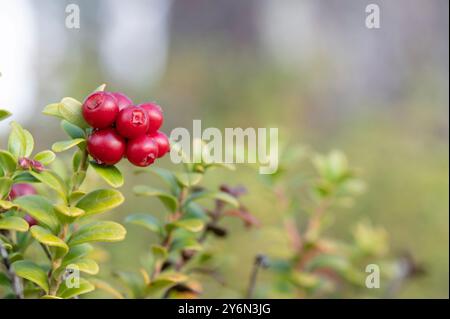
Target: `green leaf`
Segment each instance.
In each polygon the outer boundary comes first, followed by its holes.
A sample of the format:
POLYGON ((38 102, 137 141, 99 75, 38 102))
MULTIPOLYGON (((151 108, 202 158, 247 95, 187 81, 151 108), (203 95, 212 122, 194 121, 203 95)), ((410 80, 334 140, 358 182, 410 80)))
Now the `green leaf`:
POLYGON ((166 248, 162 246, 158 245, 153 245, 152 248, 152 253, 155 259, 159 260, 157 261, 162 261, 166 259, 168 256, 168 252, 166 248))
POLYGON ((85 211, 85 216, 89 216, 111 210, 121 205, 124 201, 124 197, 119 191, 111 189, 100 189, 89 193, 84 196, 80 199, 75 206, 85 211))
POLYGON ((26 134, 24 129, 17 123, 15 122, 11 122, 11 128, 12 126, 11 132, 9 136, 8 143, 8 148, 9 152, 15 156, 17 158, 23 157, 26 156, 27 150, 27 146, 28 138, 26 134))
POLYGON ((7 118, 11 116, 12 115, 9 111, 1 109, 0 110, 0 121, 2 121, 7 118))
POLYGON ((89 127, 89 126, 84 119, 82 113, 82 103, 70 97, 66 97, 61 100, 61 102, 58 106, 58 110, 62 117, 69 122, 79 127, 84 129, 89 127))
POLYGON ((202 192, 198 192, 194 193, 187 198, 186 203, 187 204, 193 201, 195 201, 203 199, 210 199, 219 200, 229 204, 235 207, 239 207, 239 203, 237 199, 225 192, 201 191, 202 192))
POLYGON ((10 174, 14 172, 16 170, 17 164, 16 160, 12 154, 4 150, 0 150, 0 167, 6 174, 10 174))
POLYGON ((34 159, 38 161, 44 165, 48 165, 52 163, 55 160, 56 156, 52 151, 48 150, 40 152, 34 156, 34 159))
POLYGON ((182 186, 187 187, 195 186, 196 185, 202 180, 203 174, 197 173, 189 173, 184 172, 180 173, 176 173, 175 176, 177 180, 182 186))
POLYGON ((26 140, 25 155, 26 157, 30 157, 33 151, 34 147, 34 141, 33 137, 29 131, 24 129, 24 132, 26 140))
POLYGON ((21 232, 25 232, 28 230, 29 226, 27 222, 23 219, 19 217, 13 216, 5 216, 7 217, 0 218, 0 229, 7 230, 11 230, 21 232))
POLYGON ((59 220, 55 214, 52 203, 42 196, 36 195, 27 196, 19 197, 14 200, 14 204, 15 204, 24 211, 26 212, 40 223, 48 227, 54 233, 58 233, 60 228, 59 220))
POLYGON ((49 288, 46 272, 40 267, 31 261, 21 260, 22 261, 17 261, 12 264, 12 268, 16 275, 20 277, 28 280, 36 284, 40 287, 48 294, 49 288))
POLYGON ((67 195, 67 187, 65 183, 61 177, 52 171, 46 170, 45 171, 39 172, 30 171, 29 173, 34 177, 41 182, 54 190, 64 199, 67 195))
POLYGON ((148 170, 148 171, 154 174, 155 174, 164 180, 171 188, 172 192, 176 194, 179 188, 176 177, 175 176, 171 171, 158 167, 153 167, 149 169, 148 170))
POLYGON ((125 220, 125 222, 132 224, 141 226, 148 229, 149 230, 156 233, 161 233, 162 230, 160 222, 154 217, 150 215, 146 214, 132 214, 134 215, 129 215, 125 220))
POLYGON ((62 103, 53 103, 44 107, 44 109, 42 112, 43 114, 60 118, 63 118, 59 111, 59 105, 62 103))
POLYGON ((65 256, 63 260, 62 264, 67 265, 73 263, 78 260, 81 259, 89 254, 93 249, 92 245, 88 244, 80 244, 82 245, 71 246, 69 252, 65 256))
POLYGON ((43 244, 47 246, 55 248, 56 250, 55 254, 57 259, 63 256, 68 252, 69 248, 65 242, 60 238, 54 235, 48 230, 42 227, 35 225, 30 228, 31 235, 38 241, 43 244))
POLYGON ((64 131, 73 139, 82 138, 84 139, 86 137, 83 129, 65 120, 61 121, 61 126, 64 131))
POLYGON ((168 273, 163 273, 156 278, 147 288, 146 290, 146 294, 150 296, 155 296, 162 293, 171 287, 179 283, 186 281, 188 278, 187 276, 181 273, 175 273, 172 272, 168 273))
POLYGON ((153 196, 158 197, 168 210, 172 212, 176 212, 178 206, 178 202, 176 197, 170 194, 160 190, 152 188, 148 186, 144 185, 138 185, 133 188, 133 190, 137 196, 153 196))
POLYGON ((13 176, 13 179, 15 183, 37 183, 40 181, 37 179, 32 175, 31 175, 29 171, 16 171, 13 176))
POLYGON ((108 166, 100 165, 94 162, 91 162, 90 165, 100 177, 104 180, 111 186, 116 188, 120 187, 124 184, 124 180, 123 176, 121 172, 117 167, 113 166, 108 166))
POLYGON ((76 139, 64 141, 57 142, 52 145, 52 150, 57 153, 62 152, 63 152, 82 143, 85 143, 85 139, 83 138, 76 138, 76 139))
POLYGON ((109 221, 100 221, 82 226, 80 229, 71 236, 68 242, 70 246, 72 246, 90 242, 115 242, 123 240, 125 238, 126 232, 125 228, 121 225, 117 223, 109 221))
POLYGON ((12 202, 3 200, 0 200, 0 208, 5 209, 3 210, 8 210, 13 208, 18 206, 15 206, 12 202))
POLYGON ((196 238, 188 237, 181 237, 183 238, 179 238, 175 239, 171 247, 172 251, 183 250, 192 250, 199 251, 203 249, 202 245, 198 242, 196 238))
POLYGON ((75 261, 71 263, 64 263, 55 271, 54 276, 56 278, 67 270, 73 269, 90 275, 94 275, 98 274, 99 270, 99 266, 98 265, 94 260, 85 258, 83 258, 75 261))
POLYGON ((13 180, 7 177, 0 177, 0 199, 5 198, 9 195, 13 182, 13 180))
POLYGON ((168 230, 171 229, 178 227, 187 230, 191 232, 199 232, 203 230, 205 222, 203 220, 199 219, 182 219, 175 222, 171 223, 167 225, 168 230))
POLYGON ((74 297, 77 296, 88 293, 94 290, 95 290, 95 286, 88 281, 82 278, 78 279, 80 280, 78 287, 74 287, 70 288, 67 286, 65 281, 63 281, 59 288, 57 292, 57 296, 65 299, 69 299, 74 297))
POLYGON ((67 217, 79 217, 85 214, 84 210, 81 209, 77 207, 70 207, 63 205, 55 205, 54 207, 56 212, 57 212, 67 217))
POLYGON ((106 83, 102 84, 94 90, 94 92, 103 91, 106 89, 106 84, 104 84, 106 83))

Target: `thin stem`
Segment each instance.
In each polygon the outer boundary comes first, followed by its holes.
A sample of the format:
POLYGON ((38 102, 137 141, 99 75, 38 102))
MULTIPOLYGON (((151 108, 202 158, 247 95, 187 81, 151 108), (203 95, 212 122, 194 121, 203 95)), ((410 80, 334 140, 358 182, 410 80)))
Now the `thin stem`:
POLYGON ((263 267, 267 267, 267 263, 266 258, 264 255, 258 255, 257 257, 256 255, 250 278, 246 296, 247 299, 252 299, 253 297, 254 291, 256 286, 258 273, 260 268, 263 267))
POLYGON ((24 297, 22 284, 20 278, 16 275, 11 266, 7 250, 6 249, 1 243, 0 246, 0 254, 2 258, 2 261, 7 271, 9 277, 13 284, 12 286, 15 295, 17 299, 23 299, 24 297))

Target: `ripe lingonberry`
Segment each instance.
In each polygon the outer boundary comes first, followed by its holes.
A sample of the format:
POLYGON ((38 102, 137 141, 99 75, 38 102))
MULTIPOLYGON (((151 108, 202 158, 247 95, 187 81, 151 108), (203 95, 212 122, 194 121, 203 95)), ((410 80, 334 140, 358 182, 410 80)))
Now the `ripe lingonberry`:
POLYGON ((132 100, 129 97, 122 93, 118 92, 111 92, 111 93, 116 99, 119 110, 121 110, 129 106, 132 106, 133 104, 132 100))
POLYGON ((88 124, 95 128, 101 129, 109 127, 113 125, 119 112, 119 108, 117 104, 116 98, 111 94, 107 92, 94 92, 86 98, 82 108, 83 116, 88 124))
POLYGON ((125 152, 126 148, 126 141, 112 128, 107 129, 94 131, 89 137, 87 143, 87 148, 90 155, 100 164, 113 165, 119 162, 122 158, 125 152))
POLYGON ((149 126, 149 118, 146 112, 141 108, 134 106, 130 106, 120 111, 116 121, 116 126, 118 133, 124 137, 129 138, 135 138, 145 134, 148 130, 149 126))
POLYGON ((13 185, 9 194, 9 198, 12 200, 19 197, 24 196, 33 195, 38 194, 36 190, 32 185, 23 183, 19 183, 13 185))
POLYGON ((154 140, 158 147, 158 158, 160 158, 164 156, 170 149, 170 145, 168 137, 163 132, 159 131, 156 132, 148 135, 154 140))
POLYGON ((29 226, 30 227, 31 227, 38 224, 37 220, 35 219, 31 216, 27 214, 24 217, 24 218, 28 224, 29 226))
POLYGON ((152 138, 147 135, 143 135, 128 141, 126 153, 127 159, 133 164, 137 166, 144 167, 151 165, 154 162, 158 155, 158 147, 156 143, 152 138))
POLYGON ((140 107, 144 109, 147 113, 149 118, 149 126, 148 133, 153 133, 155 132, 162 126, 163 122, 163 114, 162 110, 160 106, 154 103, 148 102, 150 103, 144 103, 137 106, 140 107))

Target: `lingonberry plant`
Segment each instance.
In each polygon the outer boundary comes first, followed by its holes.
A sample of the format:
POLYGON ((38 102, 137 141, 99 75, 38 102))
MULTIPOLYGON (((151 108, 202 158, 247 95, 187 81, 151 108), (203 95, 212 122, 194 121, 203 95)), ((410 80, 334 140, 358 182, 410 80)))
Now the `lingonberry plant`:
MULTIPOLYGON (((365 183, 359 178, 356 170, 351 168, 344 154, 339 151, 332 151, 328 156, 316 154, 301 147, 290 147, 282 156, 279 174, 266 177, 270 187, 274 189, 281 209, 285 215, 284 224, 285 231, 290 240, 290 259, 264 257, 263 261, 259 255, 256 259, 255 267, 263 265, 275 272, 277 278, 269 295, 303 298, 308 297, 365 297, 376 296, 391 297, 395 295, 405 280, 421 273, 421 268, 407 255, 395 257, 389 254, 389 243, 386 231, 380 227, 374 227, 366 218, 350 226, 351 239, 344 240, 329 236, 327 232, 336 217, 352 205, 356 197, 365 190, 365 183), (312 164, 304 167, 299 171, 296 167, 297 159, 301 158, 312 164)), ((250 285, 248 295, 262 297, 254 291, 255 282, 250 285)))
POLYGON ((117 297, 136 298, 191 298, 199 296, 202 291, 202 283, 198 279, 199 275, 205 275, 217 279, 220 274, 214 263, 214 253, 210 252, 207 239, 211 236, 224 238, 228 235, 228 231, 220 222, 225 218, 240 218, 246 227, 251 227, 259 223, 240 201, 240 197, 247 192, 243 186, 231 187, 223 184, 219 189, 208 189, 201 185, 204 176, 217 167, 223 167, 234 171, 234 165, 208 164, 204 163, 184 164, 184 170, 180 172, 173 172, 160 168, 153 168, 137 171, 138 175, 150 173, 159 176, 167 185, 167 190, 156 189, 148 185, 139 185, 134 187, 134 192, 138 196, 156 197, 161 201, 167 211, 163 219, 156 218, 153 212, 133 214, 126 218, 127 223, 140 226, 157 235, 157 241, 152 243, 150 251, 142 262, 142 267, 134 272, 116 271, 115 273, 121 284, 119 288, 104 284, 100 286, 117 297))
MULTIPOLYGON (((97 275, 100 266, 88 256, 95 242, 116 242, 124 239, 127 230, 121 225, 111 221, 93 221, 97 215, 118 207, 124 200, 122 194, 114 189, 86 189, 83 184, 90 168, 115 189, 123 184, 123 176, 115 165, 126 155, 132 163, 138 166, 148 166, 168 152, 168 141, 166 136, 158 130, 162 123, 162 111, 160 107, 147 111, 143 108, 132 106, 132 101, 122 93, 108 93, 102 86, 88 96, 83 104, 72 98, 63 98, 60 102, 47 105, 42 113, 61 119, 61 126, 71 139, 66 141, 56 142, 50 150, 39 152, 33 156, 34 142, 32 134, 17 123, 12 121, 7 150, 0 150, 0 249, 3 272, 0 272, 0 287, 5 297, 73 298, 94 290, 95 285, 85 278, 74 278, 75 282, 68 280, 73 272, 81 272, 88 276, 97 275), (66 179, 50 167, 56 157, 55 153, 66 151, 75 147, 70 178, 66 179), (39 193, 33 185, 41 184, 47 189, 39 193), (42 250, 42 258, 36 254, 36 249, 42 250), (126 128, 121 131, 125 136, 115 130, 119 127, 126 128)), ((0 110, 0 120, 6 119, 11 114, 5 110, 0 110)))

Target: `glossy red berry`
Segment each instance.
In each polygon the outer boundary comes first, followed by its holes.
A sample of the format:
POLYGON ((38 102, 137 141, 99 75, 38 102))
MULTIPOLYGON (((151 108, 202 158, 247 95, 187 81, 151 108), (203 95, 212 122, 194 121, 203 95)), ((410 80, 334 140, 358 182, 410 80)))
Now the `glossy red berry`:
POLYGON ((149 133, 153 133, 155 132, 162 126, 163 122, 163 113, 161 107, 154 103, 150 102, 148 103, 144 103, 137 106, 140 107, 144 109, 147 113, 149 118, 149 127, 148 131, 149 133))
POLYGON ((170 145, 168 137, 163 132, 159 131, 156 132, 148 135, 154 140, 158 147, 158 158, 160 158, 164 156, 170 149, 170 145))
POLYGON ((156 159, 158 155, 158 147, 155 141, 150 137, 146 135, 143 135, 128 141, 127 149, 126 154, 128 161, 137 166, 144 167, 151 165, 156 159))
POLYGON ((38 224, 37 220, 35 219, 31 216, 27 214, 27 215, 24 216, 24 218, 27 222, 29 226, 30 227, 31 227, 38 224))
POLYGON ((95 92, 87 97, 82 107, 83 116, 88 124, 95 128, 101 129, 109 127, 113 125, 116 119, 119 112, 119 108, 117 104, 116 98, 111 94, 107 92, 95 92))
POLYGON ((117 104, 119 108, 119 110, 121 110, 129 106, 132 106, 133 104, 132 100, 124 94, 119 92, 111 92, 111 93, 116 99, 117 104))
POLYGON ((33 195, 38 194, 36 190, 32 185, 23 183, 18 183, 20 184, 14 184, 11 189, 9 196, 10 199, 13 200, 16 198, 23 196, 33 195))
POLYGON ((140 136, 145 134, 148 130, 149 124, 149 119, 147 113, 141 108, 134 106, 130 106, 120 111, 116 121, 116 126, 118 133, 124 137, 132 139, 140 136))
POLYGON ((122 137, 112 128, 107 129, 94 131, 89 137, 87 143, 87 148, 90 155, 100 164, 113 165, 119 162, 122 158, 125 152, 126 148, 126 143, 123 137, 122 137))

